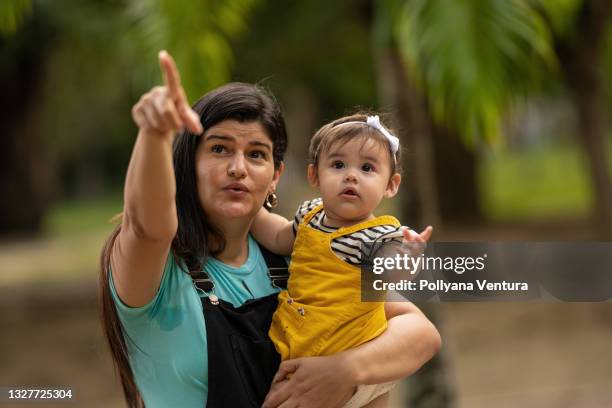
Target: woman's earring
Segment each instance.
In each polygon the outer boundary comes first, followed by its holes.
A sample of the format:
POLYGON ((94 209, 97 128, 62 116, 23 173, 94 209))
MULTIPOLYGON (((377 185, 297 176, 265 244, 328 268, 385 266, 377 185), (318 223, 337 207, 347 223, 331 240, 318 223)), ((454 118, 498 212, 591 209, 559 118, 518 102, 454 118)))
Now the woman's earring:
POLYGON ((278 199, 275 193, 276 192, 273 192, 269 193, 264 202, 264 207, 269 210, 273 209, 273 208, 277 207, 278 203, 278 199))

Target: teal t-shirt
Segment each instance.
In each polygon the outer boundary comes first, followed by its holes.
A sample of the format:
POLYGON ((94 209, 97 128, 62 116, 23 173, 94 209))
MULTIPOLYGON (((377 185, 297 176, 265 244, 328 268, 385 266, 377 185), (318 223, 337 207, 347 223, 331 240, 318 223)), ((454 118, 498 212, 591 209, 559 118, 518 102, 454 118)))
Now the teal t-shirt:
MULTIPOLYGON (((170 253, 167 259, 159 289, 155 297, 145 306, 134 308, 125 305, 117 296, 110 273, 110 288, 126 338, 130 362, 135 380, 147 408, 176 406, 200 408, 206 405, 208 389, 208 367, 206 330, 200 297, 208 296, 194 286, 189 275, 183 271, 170 253)), ((204 266, 215 285, 215 293, 219 298, 230 302, 236 307, 251 299, 262 297, 279 291, 270 282, 265 262, 256 241, 249 234, 248 241, 249 254, 246 262, 240 267, 232 267, 210 257, 204 266)))

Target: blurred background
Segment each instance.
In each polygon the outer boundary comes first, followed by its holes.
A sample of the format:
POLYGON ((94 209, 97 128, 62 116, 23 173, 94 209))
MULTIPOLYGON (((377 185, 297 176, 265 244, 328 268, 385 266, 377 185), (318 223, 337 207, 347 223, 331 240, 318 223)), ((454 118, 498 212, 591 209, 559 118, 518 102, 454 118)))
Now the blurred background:
MULTIPOLYGON (((279 213, 291 217, 299 203, 315 194, 306 184, 306 151, 311 134, 324 123, 360 108, 379 110, 399 136, 404 148, 404 176, 399 198, 385 203, 380 211, 395 214, 405 224, 419 231, 431 223, 437 241, 612 241, 612 75, 612 2, 605 0, 480 0, 476 1, 408 0, 306 1, 218 0, 2 0, 0 7, 0 321, 0 387, 72 387, 77 406, 100 407, 123 406, 121 391, 101 332, 96 307, 99 251, 113 226, 109 220, 122 209, 122 186, 136 132, 130 111, 140 95, 161 81, 156 52, 166 48, 176 59, 190 100, 229 80, 261 83, 277 96, 286 115, 290 141, 285 172, 279 190, 279 213)), ((393 391, 392 407, 612 407, 612 307, 610 303, 450 304, 419 304, 442 332, 443 352, 393 391)))

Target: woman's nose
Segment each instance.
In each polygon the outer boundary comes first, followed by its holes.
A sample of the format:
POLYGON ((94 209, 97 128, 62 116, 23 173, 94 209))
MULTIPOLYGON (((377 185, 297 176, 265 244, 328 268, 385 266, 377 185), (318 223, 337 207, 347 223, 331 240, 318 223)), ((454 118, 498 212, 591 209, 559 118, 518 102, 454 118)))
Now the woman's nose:
POLYGON ((241 179, 246 177, 246 170, 244 157, 242 153, 237 153, 233 158, 229 164, 228 169, 228 175, 234 178, 241 179))

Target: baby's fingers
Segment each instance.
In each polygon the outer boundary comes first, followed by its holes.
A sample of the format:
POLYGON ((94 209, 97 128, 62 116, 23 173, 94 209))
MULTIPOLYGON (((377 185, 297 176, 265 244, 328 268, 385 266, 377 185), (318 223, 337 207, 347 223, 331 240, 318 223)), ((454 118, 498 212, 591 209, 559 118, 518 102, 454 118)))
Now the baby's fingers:
POLYGON ((430 239, 433 232, 433 227, 431 226, 427 226, 425 230, 420 234, 420 238, 424 241, 421 242, 427 241, 430 239))
POLYGON ((421 236, 413 230, 409 228, 404 228, 402 232, 403 232, 403 237, 405 241, 410 242, 424 242, 421 236))
POLYGON ((404 240, 410 242, 414 241, 416 234, 411 229, 407 227, 403 227, 402 231, 404 240))

